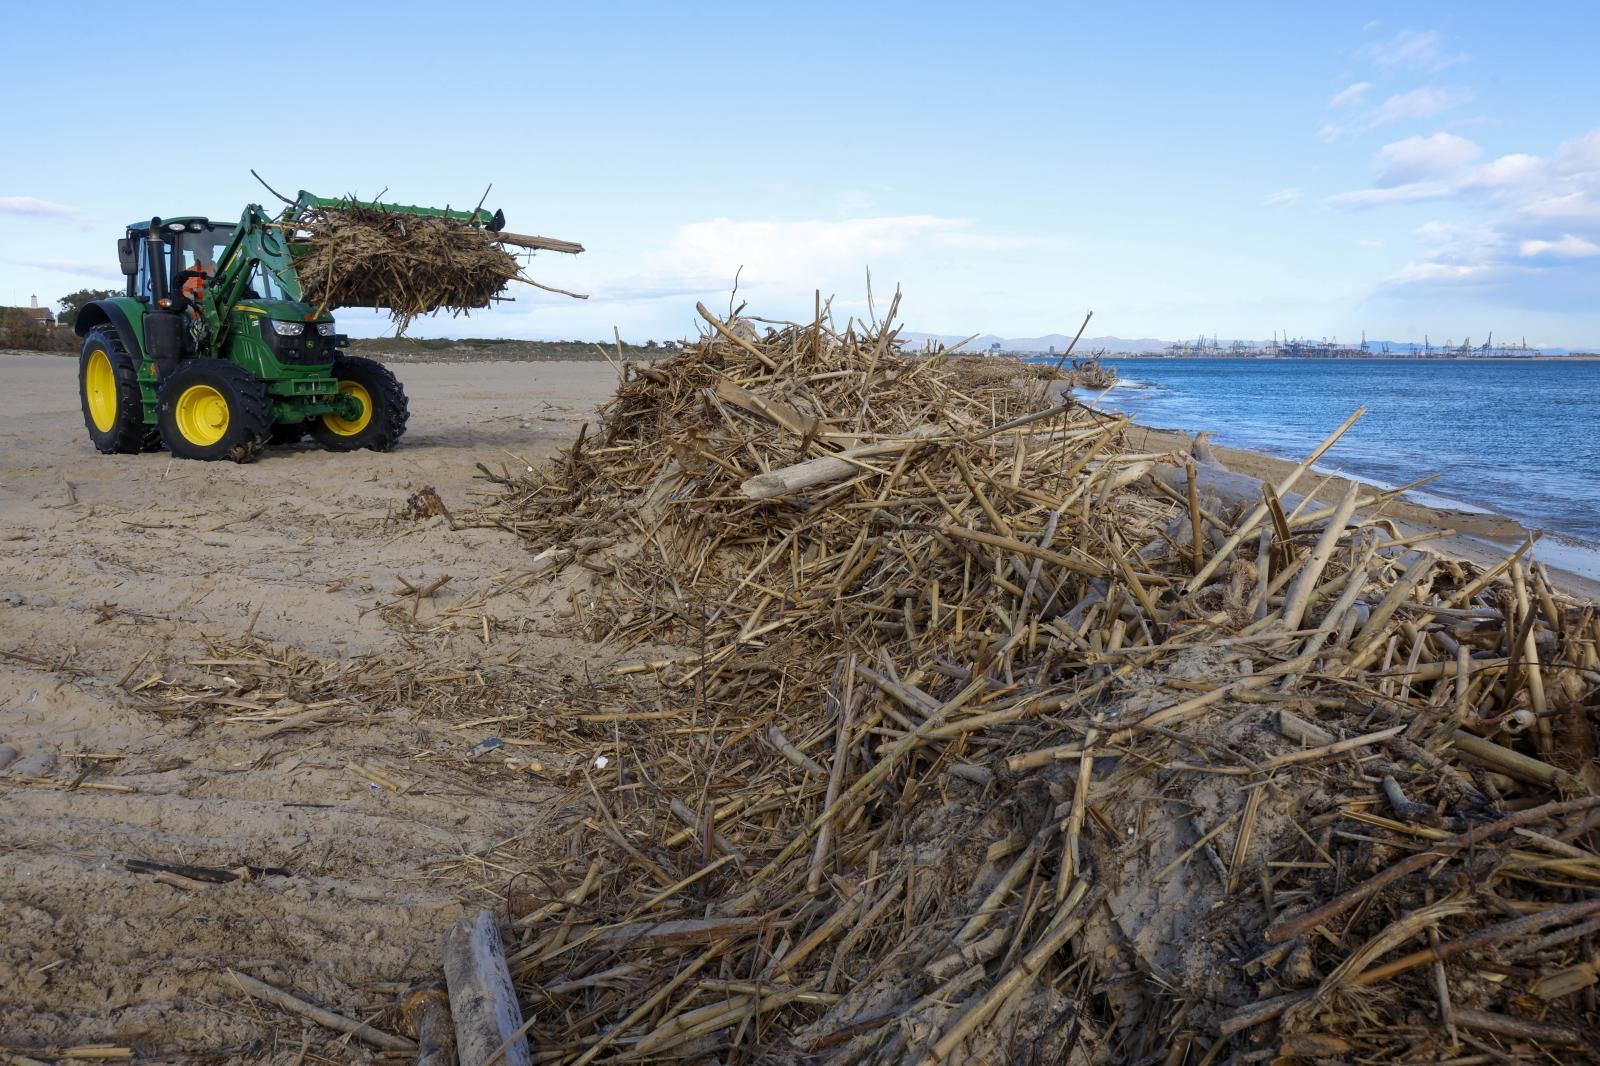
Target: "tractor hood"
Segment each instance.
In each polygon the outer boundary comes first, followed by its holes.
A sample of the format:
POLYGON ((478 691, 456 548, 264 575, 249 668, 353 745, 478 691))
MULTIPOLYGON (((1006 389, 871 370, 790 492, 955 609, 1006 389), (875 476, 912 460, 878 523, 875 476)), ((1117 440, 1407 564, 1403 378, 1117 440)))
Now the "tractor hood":
POLYGON ((336 334, 334 319, 326 314, 319 316, 315 307, 298 300, 243 300, 232 307, 239 331, 256 333, 280 362, 292 364, 321 363, 334 358, 336 348, 347 341, 346 337, 336 334))
POLYGON ((314 323, 318 322, 327 323, 332 321, 332 316, 325 313, 319 316, 314 305, 299 300, 275 298, 265 299, 246 298, 234 304, 231 310, 238 314, 287 322, 314 323))

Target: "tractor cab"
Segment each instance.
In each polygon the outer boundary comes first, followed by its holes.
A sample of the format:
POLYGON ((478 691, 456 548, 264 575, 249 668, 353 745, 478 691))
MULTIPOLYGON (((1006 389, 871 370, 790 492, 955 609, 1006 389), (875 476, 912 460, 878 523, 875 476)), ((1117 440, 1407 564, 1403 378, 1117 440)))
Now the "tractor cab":
MULTIPOLYGON (((282 364, 301 366, 331 363, 343 338, 336 335, 331 317, 303 301, 288 249, 278 228, 247 214, 256 224, 244 229, 241 223, 216 222, 194 215, 130 224, 118 247, 128 298, 143 306, 144 346, 160 377, 188 357, 226 352, 259 351, 282 364)), ((279 368, 245 360, 253 371, 269 379, 282 376, 279 368)))
MULTIPOLYGON (((205 282, 217 275, 218 266, 238 227, 233 222, 214 222, 202 217, 162 219, 159 231, 163 247, 160 286, 152 276, 151 256, 148 246, 150 224, 146 222, 129 224, 125 238, 118 241, 118 251, 126 281, 125 295, 147 304, 157 303, 156 289, 161 288, 165 294, 180 293, 192 303, 196 293, 204 291, 205 282)), ((272 300, 290 299, 282 283, 259 263, 247 279, 243 295, 249 299, 272 300)))

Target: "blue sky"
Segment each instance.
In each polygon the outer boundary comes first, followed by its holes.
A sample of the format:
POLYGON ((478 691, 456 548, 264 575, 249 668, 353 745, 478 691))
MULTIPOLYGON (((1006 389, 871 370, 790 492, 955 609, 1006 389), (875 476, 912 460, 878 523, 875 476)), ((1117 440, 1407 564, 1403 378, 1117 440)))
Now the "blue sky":
MULTIPOLYGON (((0 304, 117 282, 113 238, 130 219, 188 212, 229 218, 264 196, 249 167, 279 187, 471 206, 488 182, 512 229, 583 241, 585 256, 537 256, 532 277, 593 295, 586 303, 521 288, 515 302, 470 318, 419 321, 413 334, 579 337, 671 338, 695 332, 695 300, 725 307, 735 271, 756 315, 807 317, 817 288, 844 314, 864 310, 867 267, 881 305, 899 283, 909 329, 1022 336, 1071 331, 1090 308, 1096 332, 1132 337, 1370 336, 1398 340, 1499 336, 1561 346, 1600 346, 1600 72, 1593 60, 1600 6, 1576 3, 1234 4, 396 4, 208 6, 169 32, 126 3, 14 7, 1 43, 0 304)), ((342 313, 351 332, 379 332, 370 315, 342 313)))

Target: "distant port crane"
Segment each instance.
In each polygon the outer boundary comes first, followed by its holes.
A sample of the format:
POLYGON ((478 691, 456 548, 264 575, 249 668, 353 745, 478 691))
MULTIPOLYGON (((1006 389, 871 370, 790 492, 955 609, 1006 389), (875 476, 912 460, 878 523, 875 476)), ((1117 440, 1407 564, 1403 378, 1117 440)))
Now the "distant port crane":
POLYGON ((1165 355, 1175 358, 1205 358, 1209 357, 1330 359, 1387 358, 1459 359, 1464 358, 1531 358, 1540 355, 1540 350, 1527 344, 1525 336, 1516 343, 1495 343, 1492 329, 1483 343, 1474 346, 1470 334, 1458 345, 1451 338, 1438 346, 1432 344, 1431 335, 1425 334, 1422 343, 1411 342, 1398 346, 1386 341, 1370 342, 1363 329, 1359 344, 1340 343, 1336 337, 1308 338, 1291 338, 1286 330, 1273 332, 1271 341, 1264 344, 1235 339, 1224 346, 1215 334, 1208 338, 1203 334, 1192 340, 1173 342, 1165 347, 1165 355))

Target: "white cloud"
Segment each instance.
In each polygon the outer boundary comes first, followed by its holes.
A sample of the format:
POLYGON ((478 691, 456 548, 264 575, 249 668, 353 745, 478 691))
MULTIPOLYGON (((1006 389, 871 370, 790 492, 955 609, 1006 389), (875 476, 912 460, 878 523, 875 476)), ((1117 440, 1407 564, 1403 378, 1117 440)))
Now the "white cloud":
POLYGON ((1384 188, 1392 188, 1444 177, 1455 173, 1474 161, 1481 153, 1481 148, 1472 141, 1453 134, 1439 132, 1426 137, 1416 136, 1383 146, 1376 154, 1377 185, 1384 188))
POLYGON ((1600 217, 1600 203, 1589 204, 1581 193, 1545 197, 1542 190, 1549 189, 1551 174, 1549 159, 1515 152, 1474 167, 1466 166, 1477 153, 1477 146, 1462 138, 1440 133, 1431 138, 1412 138, 1386 146, 1373 160, 1379 175, 1373 188, 1330 196, 1326 202, 1335 207, 1368 207, 1419 200, 1446 199, 1470 193, 1485 195, 1534 218, 1600 217), (1441 137, 1453 137, 1449 142, 1437 141, 1441 137))
POLYGON ((1558 149, 1554 158, 1555 169, 1562 174, 1592 176, 1600 171, 1600 128, 1563 143, 1558 149))
POLYGON ((1426 249, 1420 259, 1408 264, 1385 281, 1387 285, 1398 286, 1460 282, 1481 277, 1490 272, 1505 250, 1505 240, 1494 226, 1479 222, 1435 221, 1418 226, 1412 233, 1426 249))
POLYGON ((1488 189, 1511 189, 1528 186, 1542 179, 1546 168, 1546 161, 1528 154, 1514 153, 1499 157, 1475 169, 1469 176, 1464 184, 1469 187, 1488 189))
POLYGON ((1391 286, 1415 285, 1420 283, 1459 282, 1481 276, 1489 269, 1485 264, 1466 264, 1423 261, 1410 264, 1387 279, 1385 283, 1391 286))
POLYGON ((4 262, 31 268, 92 277, 109 277, 115 275, 115 264, 111 263, 69 259, 8 259, 4 262))
POLYGON ((1432 255, 1457 259, 1478 260, 1497 253, 1503 246, 1503 239, 1495 226, 1481 221, 1432 221, 1416 227, 1412 233, 1423 243, 1430 246, 1432 255))
MULTIPOLYGON (((1439 132, 1392 141, 1374 153, 1372 185, 1325 198, 1324 203, 1335 208, 1377 210, 1396 205, 1458 204, 1469 221, 1435 221, 1414 229, 1415 251, 1409 263, 1377 285, 1378 295, 1455 299, 1527 310, 1593 311, 1600 286, 1600 128, 1572 137, 1548 153, 1507 152, 1484 161, 1481 146, 1455 133, 1439 132)), ((1472 91, 1459 87, 1426 86, 1390 95, 1380 103, 1369 104, 1370 86, 1360 81, 1331 98, 1339 118, 1323 125, 1319 135, 1330 142, 1393 124, 1431 120, 1473 100, 1472 91)), ((1357 54, 1382 74, 1371 81, 1436 72, 1470 60, 1464 52, 1447 46, 1438 33, 1406 30, 1364 47, 1357 54)), ((1380 247, 1379 241, 1356 241, 1361 247, 1380 247)))
POLYGON ((1593 257, 1600 254, 1600 243, 1570 234, 1566 234, 1555 240, 1526 240, 1521 243, 1519 251, 1524 258, 1547 257, 1559 259, 1576 259, 1593 257))
POLYGON ((1357 190, 1328 197, 1325 203, 1336 208, 1353 209, 1369 208, 1408 202, 1449 198, 1457 191, 1456 186, 1448 182, 1434 181, 1421 181, 1394 186, 1357 190))
POLYGON ((1562 194, 1549 196, 1534 200, 1521 208, 1520 213, 1528 218, 1555 221, 1600 220, 1600 200, 1582 191, 1576 191, 1562 194))
POLYGON ((1468 62, 1470 58, 1465 52, 1445 53, 1439 33, 1435 31, 1422 32, 1408 29, 1401 31, 1388 40, 1367 45, 1358 51, 1358 55, 1379 67, 1391 70, 1409 70, 1427 72, 1435 72, 1451 66, 1468 62))
POLYGON ((1345 207, 1376 196, 1410 195, 1417 185, 1434 186, 1439 199, 1456 199, 1487 215, 1487 220, 1470 223, 1432 223, 1413 232, 1421 248, 1416 258, 1379 289, 1399 295, 1443 295, 1526 309, 1591 310, 1600 284, 1600 131, 1592 131, 1563 143, 1550 156, 1514 153, 1429 181, 1344 195, 1345 207))
POLYGON ((1372 86, 1371 82, 1362 81, 1353 84, 1335 94, 1330 100, 1327 106, 1333 109, 1338 109, 1358 104, 1372 86))
MULTIPOLYGON (((1431 118, 1470 102, 1474 94, 1468 89, 1456 87, 1425 87, 1388 97, 1375 107, 1364 109, 1340 121, 1325 123, 1318 131, 1319 138, 1330 143, 1389 125, 1431 118)), ((1337 102, 1358 86, 1353 86, 1333 98, 1337 102)))
POLYGON ((0 196, 0 214, 37 217, 55 218, 75 220, 80 214, 78 209, 29 196, 0 196))
POLYGON ((795 296, 820 288, 824 296, 864 292, 866 270, 870 265, 879 294, 920 271, 980 271, 980 256, 1053 248, 1055 242, 1035 237, 985 232, 967 220, 928 215, 903 215, 838 219, 784 220, 717 218, 679 225, 660 243, 635 255, 588 262, 581 277, 565 279, 562 286, 592 293, 588 307, 634 306, 650 302, 715 297, 725 299, 738 274, 740 298, 748 295, 776 313, 795 296))
POLYGON ((1500 213, 1500 225, 1517 240, 1555 241, 1569 234, 1585 239, 1600 239, 1600 129, 1565 141, 1552 154, 1506 153, 1482 164, 1471 165, 1479 151, 1475 143, 1451 134, 1409 138, 1386 146, 1373 159, 1377 176, 1373 187, 1329 197, 1325 202, 1337 208, 1363 208, 1426 200, 1464 199, 1500 213))
POLYGON ((1300 200, 1304 195, 1304 191, 1297 188, 1287 188, 1275 192, 1267 196, 1263 201, 1264 206, 1275 206, 1287 204, 1300 200))
POLYGON ((1432 118, 1442 113, 1470 102, 1473 97, 1471 90, 1459 88, 1426 87, 1404 93, 1390 96, 1376 109, 1369 122, 1368 129, 1403 121, 1432 118))

